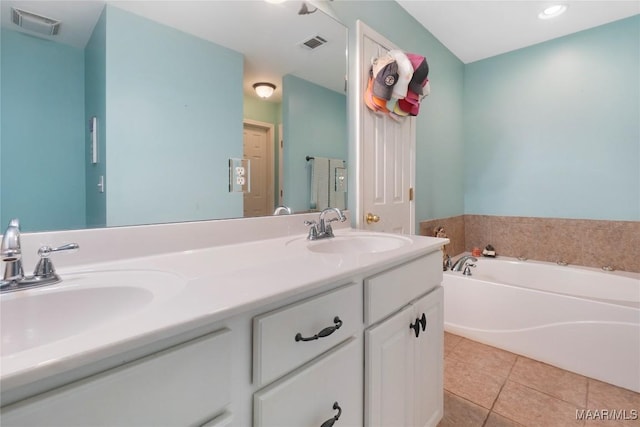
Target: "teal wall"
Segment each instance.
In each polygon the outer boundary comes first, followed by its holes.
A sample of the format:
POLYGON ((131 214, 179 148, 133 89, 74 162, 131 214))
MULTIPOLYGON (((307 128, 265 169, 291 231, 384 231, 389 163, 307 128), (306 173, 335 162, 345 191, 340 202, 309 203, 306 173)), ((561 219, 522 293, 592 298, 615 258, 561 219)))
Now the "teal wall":
MULTIPOLYGON (((421 220, 464 214, 463 163, 463 90, 464 64, 394 1, 342 1, 330 3, 332 8, 349 29, 349 67, 350 91, 355 92, 356 64, 356 20, 360 20, 404 50, 425 56, 430 66, 431 95, 422 102, 420 113, 416 120, 416 186, 415 190, 416 210, 416 230, 421 220)), ((350 102, 349 120, 355 118, 354 104, 350 102)), ((355 140, 355 129, 351 127, 350 139, 355 140)), ((352 191, 349 195, 349 205, 355 202, 352 191)))
POLYGON ((118 225, 235 217, 242 216, 242 193, 228 193, 228 158, 242 156, 242 91, 243 59, 241 54, 107 5, 106 62, 106 90, 107 186, 107 225, 118 225))
POLYGON ((0 222, 3 228, 11 218, 16 217, 21 220, 21 228, 26 231, 36 231, 85 227, 84 146, 84 54, 81 50, 2 28, 1 39, 2 87, 0 91, 2 158, 0 173, 2 182, 0 222))
POLYGON ((85 146, 86 182, 86 211, 88 227, 98 227, 106 225, 106 192, 100 192, 97 186, 100 176, 104 176, 106 181, 108 181, 106 174, 106 80, 106 11, 103 11, 85 48, 85 137, 87 142, 85 146), (98 164, 91 163, 90 137, 88 123, 94 115, 98 120, 98 164))
POLYGON ((347 103, 346 96, 291 75, 284 75, 283 80, 283 100, 282 104, 284 149, 283 161, 286 166, 284 170, 284 204, 294 211, 307 211, 310 207, 310 164, 305 160, 306 156, 317 156, 342 159, 348 162, 348 150, 347 103))
POLYGON ((465 138, 465 213, 476 214, 620 220, 640 220, 640 15, 596 28, 467 65, 464 78, 465 138))

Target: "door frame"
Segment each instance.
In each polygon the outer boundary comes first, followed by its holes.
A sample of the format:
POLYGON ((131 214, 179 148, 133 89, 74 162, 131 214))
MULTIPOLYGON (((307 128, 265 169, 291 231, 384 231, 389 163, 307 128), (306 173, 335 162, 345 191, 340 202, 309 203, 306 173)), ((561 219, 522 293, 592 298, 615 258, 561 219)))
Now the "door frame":
MULTIPOLYGON (((275 190, 274 173, 275 166, 274 161, 274 138, 275 134, 274 130, 275 126, 270 123, 244 118, 243 121, 243 132, 246 126, 251 126, 266 130, 267 142, 267 162, 269 166, 267 169, 267 179, 272 184, 268 186, 267 194, 270 210, 273 211, 275 207, 275 201, 274 196, 276 189, 275 190)), ((244 148, 243 150, 243 158, 244 156, 244 148)))
MULTIPOLYGON (((356 21, 356 48, 355 99, 355 142, 353 150, 350 154, 350 158, 355 158, 354 184, 350 187, 349 191, 356 191, 355 197, 350 199, 357 201, 354 208, 355 228, 365 228, 364 195, 365 180, 364 175, 364 116, 367 108, 363 100, 364 95, 368 81, 367 75, 370 65, 370 58, 364 58, 364 37, 369 38, 384 46, 388 46, 392 49, 399 49, 396 45, 360 20, 356 21)), ((410 201, 409 224, 411 235, 416 233, 415 221, 416 140, 416 125, 412 126, 410 146, 410 186, 413 196, 410 201)), ((416 120, 412 116, 411 120, 416 120)))

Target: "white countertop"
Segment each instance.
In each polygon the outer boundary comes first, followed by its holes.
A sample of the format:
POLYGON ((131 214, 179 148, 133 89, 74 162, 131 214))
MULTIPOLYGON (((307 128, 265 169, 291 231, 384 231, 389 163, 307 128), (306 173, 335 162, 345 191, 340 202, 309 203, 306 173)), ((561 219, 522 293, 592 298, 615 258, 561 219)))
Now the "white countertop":
MULTIPOLYGON (((150 270, 164 273, 169 281, 163 280, 160 286, 168 286, 167 295, 137 311, 126 314, 116 320, 93 326, 76 334, 33 348, 5 355, 0 360, 0 378, 3 395, 9 396, 12 389, 28 386, 49 377, 62 375, 82 367, 136 348, 273 303, 311 291, 343 284, 351 278, 376 272, 439 249, 448 240, 419 236, 404 236, 408 244, 392 250, 374 253, 323 254, 306 250, 306 235, 289 236, 178 252, 63 268, 57 269, 64 282, 54 286, 74 286, 74 279, 64 280, 79 274, 87 278, 106 272, 133 273, 138 279, 150 270)), ((1 295, 3 299, 26 298, 39 292, 52 292, 50 288, 45 287, 1 295)), ((373 234, 350 229, 336 230, 337 237, 360 233, 373 234)), ((73 307, 61 307, 57 315, 68 316, 73 307)))

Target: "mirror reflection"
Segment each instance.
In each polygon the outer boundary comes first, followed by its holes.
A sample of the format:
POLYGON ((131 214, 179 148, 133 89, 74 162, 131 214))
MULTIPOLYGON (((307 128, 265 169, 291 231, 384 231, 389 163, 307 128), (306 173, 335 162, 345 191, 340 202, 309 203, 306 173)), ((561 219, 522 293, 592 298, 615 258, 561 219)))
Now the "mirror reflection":
POLYGON ((18 216, 25 231, 38 231, 229 218, 272 214, 278 205, 287 205, 296 213, 322 208, 323 203, 345 204, 347 186, 339 177, 346 176, 347 138, 345 81, 346 67, 346 28, 324 12, 330 12, 327 5, 296 1, 274 4, 263 1, 1 1, 1 44, 0 225, 18 216), (238 176, 230 173, 229 160, 250 159, 246 174, 248 193, 229 191, 238 176), (252 85, 264 81, 277 87, 269 99, 258 98, 252 85), (46 35, 54 24, 37 16, 60 22, 57 35, 46 35), (319 190, 318 181, 332 183, 331 191, 319 190), (11 22, 17 13, 22 26, 11 22))

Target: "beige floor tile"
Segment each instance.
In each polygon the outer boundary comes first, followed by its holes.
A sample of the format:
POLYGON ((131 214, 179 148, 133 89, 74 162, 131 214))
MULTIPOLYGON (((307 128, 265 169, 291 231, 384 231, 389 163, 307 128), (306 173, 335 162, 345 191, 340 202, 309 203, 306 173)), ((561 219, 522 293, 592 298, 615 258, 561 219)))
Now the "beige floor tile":
POLYGON ((444 388, 448 391, 486 408, 491 408, 504 382, 504 378, 496 377, 478 369, 478 368, 456 359, 449 358, 445 359, 444 388))
POLYGON ((492 411, 483 427, 522 427, 522 424, 520 424, 507 418, 500 415, 492 411))
POLYGON ((517 355, 500 349, 483 344, 463 338, 449 354, 449 358, 454 358, 473 366, 482 371, 493 376, 507 378, 512 367, 516 361, 517 355))
POLYGON ((443 418, 438 425, 438 427, 482 427, 489 410, 451 393, 445 392, 444 399, 444 414, 443 418))
POLYGON ((640 426, 640 393, 636 393, 616 386, 592 379, 588 379, 588 390, 587 409, 592 411, 586 422, 586 426, 640 426), (604 415, 603 410, 609 412, 604 415))
POLYGON ((537 361, 524 357, 518 357, 508 379, 516 382, 547 394, 573 404, 579 407, 585 407, 587 395, 587 378, 583 376, 537 361))
POLYGON ((460 336, 446 332, 444 334, 444 353, 445 357, 461 342, 462 338, 460 336))
POLYGON ((559 427, 584 425, 584 421, 577 419, 576 412, 577 406, 512 381, 507 381, 500 394, 493 408, 494 412, 528 427, 559 427))

